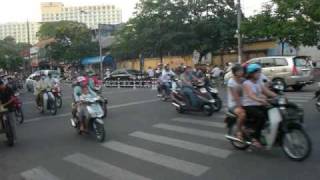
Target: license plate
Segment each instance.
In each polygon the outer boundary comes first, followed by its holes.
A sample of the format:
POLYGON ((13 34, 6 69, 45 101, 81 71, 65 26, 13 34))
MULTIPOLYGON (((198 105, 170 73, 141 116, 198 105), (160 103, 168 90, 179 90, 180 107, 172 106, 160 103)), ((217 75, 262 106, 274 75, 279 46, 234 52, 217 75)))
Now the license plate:
POLYGON ((205 88, 201 88, 200 91, 202 93, 207 93, 207 90, 205 88))

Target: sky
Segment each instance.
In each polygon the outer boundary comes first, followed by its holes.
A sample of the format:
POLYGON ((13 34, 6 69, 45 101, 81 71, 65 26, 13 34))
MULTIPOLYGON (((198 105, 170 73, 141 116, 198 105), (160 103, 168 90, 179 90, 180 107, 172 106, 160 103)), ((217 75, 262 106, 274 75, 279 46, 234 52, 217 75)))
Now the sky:
MULTIPOLYGON (((24 22, 28 20, 31 21, 40 21, 41 18, 40 5, 41 2, 63 2, 67 6, 91 5, 108 4, 112 4, 117 6, 122 9, 123 17, 124 22, 128 20, 132 15, 134 11, 135 5, 139 0, 46 0, 2 0, 0 3, 0 23, 15 22, 24 22)), ((254 14, 260 10, 263 3, 269 0, 241 0, 243 10, 246 16, 249 16, 254 14)))

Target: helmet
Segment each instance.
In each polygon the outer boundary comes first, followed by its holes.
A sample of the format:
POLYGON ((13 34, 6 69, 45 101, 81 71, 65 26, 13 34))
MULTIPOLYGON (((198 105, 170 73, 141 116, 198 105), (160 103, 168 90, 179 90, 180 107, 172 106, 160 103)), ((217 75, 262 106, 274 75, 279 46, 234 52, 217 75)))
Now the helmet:
POLYGON ((77 76, 77 81, 78 83, 82 83, 82 82, 86 81, 85 77, 81 76, 79 76, 78 78, 77 76))
POLYGON ((246 72, 249 74, 251 74, 261 70, 261 66, 257 64, 249 64, 247 67, 246 72))
POLYGON ((231 70, 234 75, 236 72, 243 70, 241 71, 244 71, 244 69, 240 64, 236 64, 232 66, 231 70))

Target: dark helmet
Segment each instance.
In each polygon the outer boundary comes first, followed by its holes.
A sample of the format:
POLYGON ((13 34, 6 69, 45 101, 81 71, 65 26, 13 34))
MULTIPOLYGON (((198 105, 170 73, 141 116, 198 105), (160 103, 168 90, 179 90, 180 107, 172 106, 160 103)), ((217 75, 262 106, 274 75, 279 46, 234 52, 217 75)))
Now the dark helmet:
POLYGON ((234 67, 231 68, 232 73, 234 74, 239 71, 244 71, 244 69, 240 64, 236 64, 232 66, 234 67))

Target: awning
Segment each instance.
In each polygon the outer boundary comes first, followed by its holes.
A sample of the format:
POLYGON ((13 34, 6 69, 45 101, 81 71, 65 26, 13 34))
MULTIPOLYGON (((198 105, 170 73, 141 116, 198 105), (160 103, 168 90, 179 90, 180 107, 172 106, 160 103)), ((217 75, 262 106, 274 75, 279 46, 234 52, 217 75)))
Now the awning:
MULTIPOLYGON (((99 64, 100 62, 100 56, 95 56, 97 57, 87 57, 80 60, 81 64, 84 65, 99 64)), ((115 63, 113 57, 110 55, 106 56, 102 56, 103 63, 105 64, 109 64, 113 66, 115 63)))

